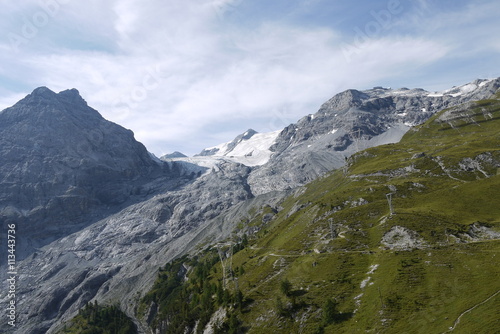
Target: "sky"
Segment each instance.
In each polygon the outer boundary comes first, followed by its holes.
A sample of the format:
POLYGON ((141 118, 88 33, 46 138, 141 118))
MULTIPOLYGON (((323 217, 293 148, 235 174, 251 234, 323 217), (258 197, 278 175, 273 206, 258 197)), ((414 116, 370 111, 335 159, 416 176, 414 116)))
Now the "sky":
POLYGON ((137 138, 157 157, 177 150, 192 156, 205 148, 229 141, 250 127, 261 133, 278 130, 317 110, 329 98, 346 89, 367 89, 374 86, 420 88, 432 91, 442 90, 481 78, 500 77, 500 2, 496 0, 257 0, 28 0, 18 1, 0 0, 0 110, 10 106, 41 85, 57 92, 75 87, 91 107, 97 110, 107 119, 132 130, 137 138))

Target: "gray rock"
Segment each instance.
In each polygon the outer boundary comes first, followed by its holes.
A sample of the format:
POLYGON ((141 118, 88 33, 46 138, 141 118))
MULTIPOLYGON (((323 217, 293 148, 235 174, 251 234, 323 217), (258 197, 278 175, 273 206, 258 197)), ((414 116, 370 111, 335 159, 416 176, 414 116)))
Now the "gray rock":
MULTIPOLYGON (((339 94, 324 104, 316 114, 305 117, 283 130, 273 148, 274 155, 266 165, 253 168, 222 160, 214 161, 210 170, 187 162, 161 161, 152 157, 141 144, 135 141, 131 132, 105 120, 94 110, 88 107, 74 89, 56 94, 45 88, 40 88, 14 106, 0 113, 0 218, 6 222, 16 222, 25 236, 23 255, 25 259, 19 262, 18 309, 18 333, 53 333, 89 300, 117 304, 131 317, 135 317, 134 304, 153 284, 159 267, 178 256, 205 247, 229 237, 239 222, 252 219, 251 212, 258 212, 265 204, 277 209, 284 197, 297 192, 296 187, 344 164, 345 158, 363 148, 399 140, 412 123, 424 121, 440 108, 490 95, 498 88, 498 80, 494 80, 460 96, 451 93, 433 97, 423 90, 393 90, 378 88, 362 92, 352 90, 339 94)), ((382 243, 389 247, 399 248, 424 247, 424 241, 414 232, 396 226, 384 236, 382 243)), ((142 333, 149 332, 139 319, 135 319, 142 333)), ((7 299, 4 288, 0 293, 0 304, 7 299)), ((5 333, 9 328, 1 318, 0 327, 5 333)), ((5 281, 6 270, 1 269, 0 280, 5 281)), ((468 168, 472 162, 464 161, 462 165, 468 168)))
POLYGON ((386 233, 384 235, 381 241, 381 244, 390 249, 398 250, 407 251, 415 249, 421 249, 426 247, 425 241, 421 238, 417 232, 411 230, 401 226, 394 226, 386 233))
POLYGON ((291 189, 311 181, 329 171, 343 166, 346 158, 360 150, 383 144, 398 142, 410 127, 422 123, 438 111, 467 102, 487 98, 494 94, 500 87, 500 78, 491 81, 479 80, 452 90, 434 94, 421 89, 386 89, 378 87, 367 91, 348 90, 336 95, 322 105, 316 113, 305 117, 283 129, 275 143, 271 148, 274 153, 268 163, 255 169, 249 177, 249 183, 254 194, 259 194, 274 190, 291 189))
POLYGON ((168 154, 163 155, 160 159, 165 159, 182 158, 187 157, 186 155, 180 152, 176 151, 175 152, 168 154))
POLYGON ((57 94, 42 86, 13 106, 0 112, 0 220, 6 223, 10 222, 17 223, 19 239, 17 245, 17 255, 20 260, 36 249, 86 226, 135 201, 144 199, 156 190, 173 188, 185 182, 186 175, 172 165, 155 161, 143 145, 135 140, 132 132, 104 119, 96 110, 90 108, 75 89, 64 91, 57 94))

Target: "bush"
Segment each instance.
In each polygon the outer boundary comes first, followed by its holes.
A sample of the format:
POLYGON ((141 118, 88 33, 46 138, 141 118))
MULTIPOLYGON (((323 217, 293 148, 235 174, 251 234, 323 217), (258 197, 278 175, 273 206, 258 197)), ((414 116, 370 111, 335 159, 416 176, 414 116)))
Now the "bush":
POLYGON ((292 289, 292 285, 288 279, 287 279, 280 281, 280 289, 283 294, 288 297, 289 296, 290 296, 292 289))
POLYGON ((322 316, 324 325, 328 325, 333 323, 335 319, 336 309, 336 303, 330 299, 329 299, 324 303, 323 307, 323 311, 322 316))

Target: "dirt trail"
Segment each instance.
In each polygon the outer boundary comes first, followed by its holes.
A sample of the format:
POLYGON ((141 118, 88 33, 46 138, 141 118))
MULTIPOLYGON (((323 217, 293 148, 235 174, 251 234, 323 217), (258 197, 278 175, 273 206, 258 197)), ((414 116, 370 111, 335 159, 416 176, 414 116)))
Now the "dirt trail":
POLYGON ((453 327, 450 327, 450 328, 446 333, 452 332, 460 322, 462 316, 472 311, 473 310, 477 307, 484 304, 493 298, 500 293, 500 290, 498 290, 498 291, 483 301, 477 304, 465 311, 461 313, 455 321, 453 327))

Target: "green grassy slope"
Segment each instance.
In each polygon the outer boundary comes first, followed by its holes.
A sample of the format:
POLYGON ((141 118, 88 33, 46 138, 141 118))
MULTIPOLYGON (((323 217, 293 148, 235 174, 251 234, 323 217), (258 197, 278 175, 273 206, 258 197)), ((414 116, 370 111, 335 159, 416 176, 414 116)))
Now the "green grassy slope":
MULTIPOLYGON (((325 328, 327 332, 439 333, 448 330, 463 311, 483 301, 500 289, 497 254, 500 246, 494 235, 472 238, 467 237, 473 223, 498 232, 500 220, 498 163, 500 159, 500 103, 494 99, 441 113, 405 136, 400 143, 373 148, 355 155, 346 169, 311 183, 299 198, 290 198, 276 218, 266 229, 247 256, 237 254, 234 262, 243 261, 249 274, 240 279, 240 286, 247 286, 249 296, 255 300, 253 308, 243 319, 254 325, 249 332, 267 332, 270 327, 279 332, 314 332, 318 327, 320 308, 327 298, 334 298, 338 304, 339 320, 325 328), (273 315, 272 294, 276 294, 278 281, 288 278, 302 294, 306 306, 296 312, 292 320, 273 315), (407 250, 389 249, 381 244, 382 237, 396 225, 416 232, 421 242, 420 249, 407 250), (389 207, 385 195, 392 192, 395 215, 389 215, 389 207), (331 238, 330 223, 340 232, 340 237, 331 238), (302 210, 288 217, 289 208, 305 206, 302 210), (284 264, 278 271, 274 263, 284 264)), ((463 316, 454 332, 492 332, 499 311, 498 300, 494 298, 487 303, 463 316)))
MULTIPOLYGON (((500 243, 487 237, 467 238, 472 225, 489 227, 493 231, 499 231, 500 213, 497 168, 500 157, 500 104, 496 98, 441 113, 405 136, 400 143, 370 149, 354 156, 348 168, 311 183, 300 198, 291 198, 254 246, 255 252, 247 257, 282 261, 284 265, 279 273, 259 264, 246 259, 249 287, 260 283, 248 291, 249 295, 275 291, 279 280, 285 277, 305 292, 302 297, 308 306, 295 314, 293 321, 279 318, 272 320, 272 298, 257 298, 254 307, 245 320, 255 324, 251 332, 266 332, 271 324, 278 331, 294 331, 313 332, 318 323, 314 316, 327 297, 337 299, 339 312, 353 317, 341 317, 337 323, 326 327, 327 331, 338 332, 437 333, 446 331, 463 311, 481 302, 500 289, 497 255, 500 243), (421 249, 406 251, 385 248, 380 241, 393 226, 401 226, 416 232, 422 243, 421 249), (390 215, 385 194, 393 192, 394 215, 390 215), (341 237, 331 238, 329 222, 339 226, 341 237), (302 205, 307 207, 287 218, 288 208, 302 205), (259 326, 258 318, 270 318, 259 326), (375 264, 379 267, 371 274, 367 274, 375 264), (369 281, 361 288, 362 282, 369 277, 369 281)), ((484 313, 478 308, 464 315, 454 331, 466 333, 480 330, 479 322, 487 334, 494 327, 495 315, 499 312, 498 299, 492 298, 490 308, 483 304, 484 313)))
MULTIPOLYGON (((228 279, 227 289, 234 295, 240 289, 244 297, 244 303, 220 302, 213 296, 214 307, 223 309, 239 321, 233 332, 263 333, 459 333, 493 333, 500 328, 500 280, 499 258, 500 244, 500 172, 500 98, 498 94, 491 99, 443 111, 407 134, 400 143, 372 148, 352 156, 347 167, 315 181, 283 202, 280 208, 264 208, 246 225, 260 227, 259 232, 251 236, 249 244, 230 258, 237 279, 228 279), (387 198, 388 193, 392 194, 393 213, 391 216, 387 198), (284 281, 291 282, 290 292, 281 290, 284 281)), ((206 271, 207 289, 215 290, 222 278, 222 268, 219 262, 206 271)), ((139 309, 144 311, 151 302, 151 294, 139 309)), ((199 295, 204 293, 201 283, 196 283, 199 295)), ((194 297, 188 293, 185 298, 191 303, 194 297)))

